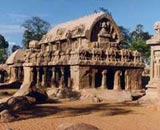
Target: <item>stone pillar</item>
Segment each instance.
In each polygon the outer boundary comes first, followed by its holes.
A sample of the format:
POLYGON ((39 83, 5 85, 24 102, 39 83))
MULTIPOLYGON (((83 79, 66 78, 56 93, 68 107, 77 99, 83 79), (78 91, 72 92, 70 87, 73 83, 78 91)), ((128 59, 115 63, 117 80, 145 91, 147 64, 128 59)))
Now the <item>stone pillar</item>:
POLYGON ((66 87, 71 88, 72 86, 72 82, 71 77, 68 77, 68 86, 66 87))
POLYGON ((120 81, 121 72, 122 71, 118 70, 115 72, 114 79, 114 88, 112 89, 117 90, 121 90, 121 79, 120 81))
POLYGON ((131 90, 131 80, 130 78, 131 74, 130 76, 131 72, 130 74, 128 69, 127 71, 126 69, 125 74, 125 90, 131 90))
POLYGON ((75 90, 79 90, 80 88, 80 70, 79 72, 80 68, 79 66, 70 66, 71 75, 72 89, 75 90))
POLYGON ((103 70, 102 73, 102 79, 101 88, 106 89, 107 89, 107 70, 103 70))
POLYGON ((139 90, 142 89, 142 77, 143 69, 140 69, 138 70, 137 79, 138 77, 137 82, 137 88, 135 88, 139 90))
POLYGON ((14 95, 15 96, 25 96, 30 92, 30 88, 35 86, 32 85, 33 81, 33 68, 31 67, 26 66, 28 67, 24 67, 24 76, 23 83, 20 88, 14 95))
POLYGON ((40 68, 38 67, 36 68, 37 74, 37 79, 36 86, 38 87, 42 86, 40 84, 40 68))
POLYGON ((154 26, 154 29, 158 31, 156 33, 149 41, 148 39, 147 44, 151 46, 151 61, 150 66, 151 64, 150 69, 150 80, 147 86, 149 88, 160 89, 159 85, 160 83, 160 22, 156 22, 154 26))
POLYGON ((11 83, 17 81, 16 74, 16 68, 15 67, 11 67, 10 78, 9 83, 11 83))
POLYGON ((59 88, 64 88, 65 87, 64 78, 64 68, 59 69, 61 70, 61 73, 60 84, 59 88))
POLYGON ((51 83, 51 87, 55 87, 55 80, 56 76, 55 71, 55 66, 54 68, 53 66, 52 71, 51 83))
POLYGON ((44 87, 46 86, 46 79, 47 71, 47 67, 43 67, 43 71, 42 80, 42 85, 41 83, 42 87, 44 87))

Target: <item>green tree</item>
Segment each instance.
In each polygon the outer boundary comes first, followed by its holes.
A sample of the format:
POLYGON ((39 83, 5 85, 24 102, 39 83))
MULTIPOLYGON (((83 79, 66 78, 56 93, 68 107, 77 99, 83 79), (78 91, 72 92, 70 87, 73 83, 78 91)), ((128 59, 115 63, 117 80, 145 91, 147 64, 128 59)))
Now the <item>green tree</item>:
POLYGON ((7 51, 7 49, 9 45, 7 41, 5 40, 4 36, 0 35, 0 63, 4 63, 6 60, 8 56, 7 51))
POLYGON ((125 49, 129 48, 131 39, 130 37, 130 33, 128 28, 127 30, 124 26, 119 26, 119 28, 124 38, 121 42, 120 46, 122 47, 120 48, 125 48, 125 49))
POLYGON ((150 36, 148 32, 144 32, 143 29, 143 25, 139 24, 138 24, 135 29, 135 30, 130 33, 130 40, 131 38, 130 43, 130 47, 128 47, 132 50, 136 50, 140 52, 141 52, 142 59, 145 64, 149 64, 150 60, 150 48, 146 43, 147 40, 151 38, 151 34, 150 36))
POLYGON ((112 17, 112 16, 111 12, 107 9, 103 7, 99 7, 99 10, 106 13, 112 17))
POLYGON ((25 48, 28 48, 28 43, 32 40, 38 40, 38 41, 43 37, 41 36, 45 35, 50 27, 50 24, 46 21, 45 21, 38 17, 32 17, 32 18, 25 21, 22 25, 25 29, 23 36, 23 41, 22 41, 25 48))

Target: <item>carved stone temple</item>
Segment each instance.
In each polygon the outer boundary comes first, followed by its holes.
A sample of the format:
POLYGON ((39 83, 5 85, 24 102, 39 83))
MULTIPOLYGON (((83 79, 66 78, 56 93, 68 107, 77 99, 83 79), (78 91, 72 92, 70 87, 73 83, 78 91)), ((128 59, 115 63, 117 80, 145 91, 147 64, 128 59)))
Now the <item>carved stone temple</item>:
MULTIPOLYGON (((142 85, 141 84, 142 73, 144 68, 144 65, 141 60, 141 56, 139 52, 126 49, 121 49, 120 45, 123 38, 121 33, 118 27, 114 21, 111 16, 110 16, 105 13, 101 12, 85 16, 75 20, 60 24, 56 26, 45 35, 43 37, 40 41, 31 41, 29 44, 29 49, 25 50, 18 50, 13 54, 9 58, 6 62, 10 68, 10 77, 9 81, 19 80, 23 82, 20 91, 17 95, 20 95, 20 93, 24 93, 29 87, 40 87, 44 88, 49 87, 64 88, 62 87, 71 88, 74 90, 89 88, 98 88, 114 90, 134 90, 141 89, 142 85), (17 56, 17 54, 21 56, 17 56)), ((158 59, 159 51, 155 51, 156 57, 154 57, 158 59)))
POLYGON ((160 86, 159 88, 160 84, 160 22, 156 22, 154 26, 154 28, 157 32, 156 33, 151 39, 147 41, 147 44, 151 46, 151 56, 150 71, 150 81, 148 85, 146 86, 151 89, 156 89, 160 90, 160 86))

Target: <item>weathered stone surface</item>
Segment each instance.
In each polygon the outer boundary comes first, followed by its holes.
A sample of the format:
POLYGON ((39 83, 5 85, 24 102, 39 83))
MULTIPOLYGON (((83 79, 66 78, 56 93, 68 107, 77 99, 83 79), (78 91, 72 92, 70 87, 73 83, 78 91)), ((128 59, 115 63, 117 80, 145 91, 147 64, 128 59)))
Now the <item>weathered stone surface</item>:
POLYGON ((101 99, 96 96, 95 95, 92 99, 93 102, 97 103, 102 102, 102 99, 101 99))
POLYGON ((7 110, 3 110, 0 114, 1 120, 3 122, 9 122, 17 120, 16 119, 16 117, 7 110))
POLYGON ((79 123, 75 124, 63 124, 58 127, 57 130, 100 130, 98 128, 92 125, 84 123, 79 123))
POLYGON ((33 88, 30 93, 25 96, 27 96, 35 98, 37 103, 42 103, 47 101, 48 97, 48 96, 45 90, 43 89, 37 88, 33 88))
POLYGON ((151 60, 150 67, 150 80, 147 86, 148 90, 147 88, 146 96, 142 98, 144 99, 142 100, 148 101, 146 100, 151 100, 157 102, 155 101, 159 100, 160 94, 160 22, 156 22, 154 26, 155 31, 156 29, 156 33, 155 35, 151 37, 152 38, 148 40, 147 43, 151 48, 151 58, 150 62, 151 60))
MULTIPOLYGON (((11 76, 12 81, 17 80, 22 81, 21 78, 23 77, 23 82, 20 88, 14 96, 28 96, 36 98, 36 102, 45 102, 48 97, 44 90, 48 87, 55 87, 58 89, 54 96, 61 98, 69 97, 73 93, 69 90, 77 90, 89 88, 100 88, 112 90, 134 90, 141 89, 141 79, 142 73, 144 66, 141 59, 141 54, 137 51, 132 51, 128 49, 121 49, 120 44, 123 39, 122 33, 121 33, 119 28, 111 17, 107 14, 103 12, 99 12, 85 17, 58 25, 50 31, 39 41, 31 41, 29 44, 29 49, 24 50, 22 51, 24 55, 22 56, 14 62, 7 62, 10 68, 11 76)), ((12 56, 6 61, 14 61, 15 54, 19 55, 17 50, 17 53, 12 54, 12 56)))
POLYGON ((88 90, 83 90, 79 91, 81 92, 81 95, 80 100, 86 100, 93 101, 93 97, 96 95, 97 98, 103 101, 108 101, 117 102, 121 102, 132 101, 132 96, 130 92, 126 91, 116 91, 108 90, 98 89, 100 90, 92 89, 86 89, 88 90))
POLYGON ((0 112, 3 111, 3 110, 8 108, 8 107, 7 103, 0 103, 0 112))
POLYGON ((11 111, 21 111, 26 109, 31 106, 31 105, 28 100, 25 96, 19 96, 17 97, 12 97, 7 101, 8 109, 11 111))

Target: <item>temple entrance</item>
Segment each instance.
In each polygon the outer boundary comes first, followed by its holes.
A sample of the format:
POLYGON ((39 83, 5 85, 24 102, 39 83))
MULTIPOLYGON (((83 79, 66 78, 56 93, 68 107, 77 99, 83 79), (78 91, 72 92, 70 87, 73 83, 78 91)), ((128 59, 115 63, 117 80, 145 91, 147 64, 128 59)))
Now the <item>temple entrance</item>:
POLYGON ((102 79, 102 75, 101 71, 98 70, 95 75, 95 88, 101 87, 102 79))
POLYGON ((114 83, 114 78, 115 70, 113 68, 109 68, 108 70, 107 68, 107 85, 108 89, 113 89, 114 83))
POLYGON ((52 72, 52 68, 51 67, 47 67, 46 78, 46 87, 51 87, 51 82, 52 72))
POLYGON ((122 70, 121 77, 120 78, 121 82, 120 80, 121 84, 121 89, 124 90, 125 88, 125 70, 122 70))
POLYGON ((64 69, 64 86, 66 87, 70 87, 70 80, 69 82, 70 78, 70 67, 68 66, 67 65, 64 69))

